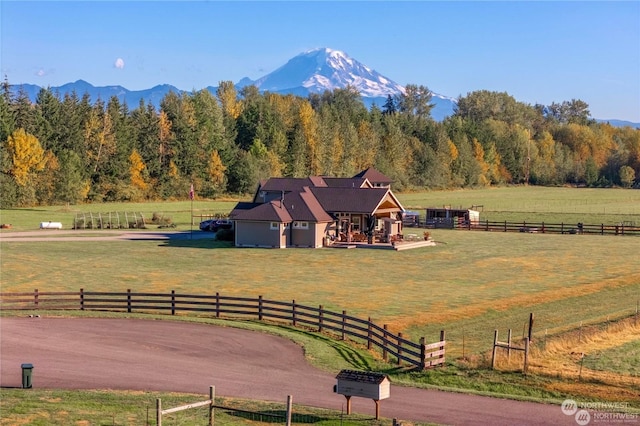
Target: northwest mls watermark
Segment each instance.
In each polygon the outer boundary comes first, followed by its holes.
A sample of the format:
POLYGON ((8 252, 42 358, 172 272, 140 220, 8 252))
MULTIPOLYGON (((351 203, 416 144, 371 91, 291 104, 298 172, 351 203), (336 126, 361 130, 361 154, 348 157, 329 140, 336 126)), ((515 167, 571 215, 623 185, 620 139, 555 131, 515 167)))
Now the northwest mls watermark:
POLYGON ((627 412, 630 408, 629 404, 625 402, 577 402, 571 399, 566 399, 561 406, 561 410, 565 415, 573 417, 577 425, 584 426, 591 424, 640 424, 640 414, 627 412))

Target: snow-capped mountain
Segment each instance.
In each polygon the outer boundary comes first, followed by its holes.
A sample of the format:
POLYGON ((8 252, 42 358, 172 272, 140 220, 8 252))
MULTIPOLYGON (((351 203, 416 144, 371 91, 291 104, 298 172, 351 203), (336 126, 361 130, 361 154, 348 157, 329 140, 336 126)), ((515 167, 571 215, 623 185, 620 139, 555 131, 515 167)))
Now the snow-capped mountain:
POLYGON ((247 83, 255 85, 262 91, 278 92, 287 91, 315 93, 320 93, 340 88, 344 88, 348 85, 355 87, 363 97, 385 97, 403 92, 404 88, 390 79, 369 68, 341 51, 327 48, 318 48, 300 54, 290 60, 286 64, 272 72, 254 81, 243 79, 243 86, 247 83))
MULTIPOLYGON (((404 93, 404 87, 385 76, 352 58, 342 51, 325 48, 316 48, 300 54, 290 60, 286 64, 272 72, 256 80, 245 78, 238 82, 237 87, 241 88, 248 85, 255 85, 261 91, 268 91, 273 93, 292 94, 305 97, 311 93, 321 93, 345 87, 349 85, 357 89, 361 95, 364 104, 369 107, 374 103, 380 107, 386 102, 388 96, 393 96, 404 93)), ((432 111, 432 117, 439 121, 452 114, 456 103, 455 99, 434 93, 431 102, 435 105, 432 111)))

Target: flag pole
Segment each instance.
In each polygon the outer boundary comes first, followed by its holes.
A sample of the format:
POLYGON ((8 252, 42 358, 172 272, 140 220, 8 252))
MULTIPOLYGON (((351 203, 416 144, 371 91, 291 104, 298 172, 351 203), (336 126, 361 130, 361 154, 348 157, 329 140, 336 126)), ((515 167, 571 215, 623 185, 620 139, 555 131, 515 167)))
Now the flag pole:
POLYGON ((191 206, 190 225, 190 239, 193 239, 193 206, 194 194, 194 190, 193 183, 191 183, 191 185, 189 195, 191 202, 191 206))

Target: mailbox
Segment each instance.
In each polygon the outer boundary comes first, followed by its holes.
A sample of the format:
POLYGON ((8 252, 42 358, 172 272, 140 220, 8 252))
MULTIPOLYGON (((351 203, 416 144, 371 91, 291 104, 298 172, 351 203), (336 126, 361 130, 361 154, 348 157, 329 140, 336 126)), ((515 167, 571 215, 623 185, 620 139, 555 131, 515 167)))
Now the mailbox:
POLYGON ((382 373, 347 370, 343 370, 336 376, 337 384, 334 388, 335 392, 345 396, 347 400, 347 414, 350 414, 351 410, 350 398, 353 396, 374 399, 376 406, 376 419, 379 419, 379 400, 390 398, 390 380, 388 376, 382 373))

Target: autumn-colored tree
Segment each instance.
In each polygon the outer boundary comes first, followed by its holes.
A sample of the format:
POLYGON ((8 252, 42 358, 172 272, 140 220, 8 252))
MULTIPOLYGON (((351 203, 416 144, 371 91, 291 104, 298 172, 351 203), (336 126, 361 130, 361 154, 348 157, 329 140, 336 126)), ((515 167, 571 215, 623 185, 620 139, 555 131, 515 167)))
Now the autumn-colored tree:
POLYGON ((148 184, 143 174, 143 173, 146 168, 142 158, 139 153, 135 148, 129 157, 130 167, 130 178, 132 186, 140 191, 144 191, 148 188, 148 184))
POLYGON ((540 185, 548 185, 557 183, 555 158, 556 160, 556 143, 549 132, 544 131, 541 135, 539 139, 532 142, 530 155, 531 159, 530 177, 532 183, 540 185))
POLYGON ((102 102, 97 102, 95 106, 91 109, 88 119, 85 124, 84 135, 85 144, 88 163, 93 174, 97 173, 99 168, 116 152, 116 142, 112 127, 111 118, 109 115, 104 113, 102 102))
POLYGON ((314 111, 309 102, 303 102, 300 106, 298 117, 301 128, 302 135, 306 144, 306 148, 307 168, 310 175, 317 175, 321 173, 319 150, 318 127, 314 111))
POLYGON ((56 184, 57 174, 60 168, 59 160, 50 149, 44 152, 44 168, 36 174, 34 181, 35 181, 35 194, 39 204, 50 205, 55 203, 56 199, 56 184))
POLYGON ((227 167, 223 164, 218 152, 215 150, 210 153, 208 168, 208 176, 209 180, 214 187, 219 190, 223 190, 225 182, 225 174, 227 167))
POLYGON ((627 188, 630 188, 633 184, 635 180, 636 175, 634 169, 629 166, 622 166, 619 172, 620 180, 623 186, 627 188))
POLYGON ((220 101, 222 106, 223 112, 232 118, 237 119, 242 111, 242 105, 238 99, 238 95, 233 82, 231 81, 223 81, 219 83, 217 91, 217 96, 220 101))
POLYGON ((174 153, 173 148, 171 144, 173 139, 172 124, 166 113, 162 110, 159 115, 158 130, 158 139, 159 143, 158 148, 160 170, 164 170, 172 160, 174 153))
POLYGON ((3 170, 3 172, 13 177, 19 186, 25 186, 28 182, 31 174, 35 171, 42 170, 45 165, 44 151, 36 137, 28 133, 23 129, 19 128, 10 135, 3 145, 7 152, 10 164, 7 170, 3 170))
POLYGON ((376 156, 379 146, 379 136, 376 132, 371 122, 367 121, 361 121, 358 126, 357 131, 359 148, 356 152, 354 158, 354 168, 357 170, 363 170, 374 165, 376 156))

